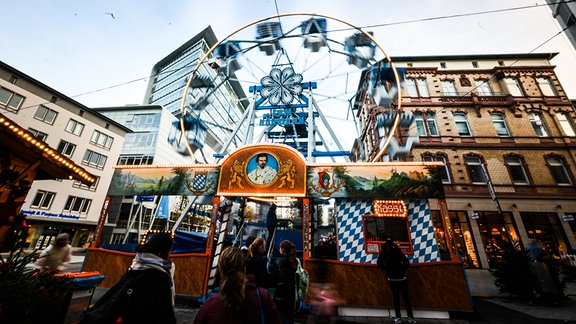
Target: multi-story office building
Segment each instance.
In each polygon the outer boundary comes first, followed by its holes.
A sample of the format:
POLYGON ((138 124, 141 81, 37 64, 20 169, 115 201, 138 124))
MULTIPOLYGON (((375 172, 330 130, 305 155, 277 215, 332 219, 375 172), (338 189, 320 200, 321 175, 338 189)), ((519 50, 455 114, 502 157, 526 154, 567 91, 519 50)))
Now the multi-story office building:
MULTIPOLYGON (((202 58, 217 41, 211 27, 208 27, 161 60, 153 67, 143 104, 161 105, 178 118, 193 118, 201 121, 206 128, 206 138, 203 143, 200 162, 205 163, 214 163, 214 153, 219 153, 243 114, 247 102, 240 99, 245 98, 243 89, 239 87, 239 83, 232 78, 228 78, 217 70, 204 65, 199 68, 194 76, 213 82, 210 92, 210 104, 200 112, 183 107, 183 99, 185 91, 190 100, 198 100, 202 92, 186 88, 187 81, 202 58)), ((175 147, 183 154, 187 154, 186 149, 180 144, 176 143, 175 147)), ((236 135, 240 140, 246 132, 247 126, 236 135)), ((243 143, 237 141, 232 149, 243 143)))
MULTIPOLYGON (((170 142, 170 137, 174 135, 174 127, 178 127, 178 119, 162 106, 158 105, 126 105, 128 106, 94 108, 94 110, 130 129, 132 132, 126 135, 123 147, 117 162, 118 165, 184 165, 193 163, 189 157, 176 152, 170 142)), ((124 241, 130 217, 135 215, 135 211, 140 207, 142 213, 141 224, 147 229, 155 206, 154 202, 135 203, 135 196, 112 197, 109 208, 107 224, 112 226, 104 227, 101 238, 102 242, 120 243, 124 241), (136 204, 141 205, 132 208, 136 204)))
POLYGON ((113 174, 113 167, 117 160, 128 129, 113 120, 102 115, 4 63, 0 62, 0 107, 5 115, 68 158, 83 167, 97 178, 91 187, 74 180, 48 180, 34 181, 20 211, 26 214, 31 227, 30 248, 44 248, 61 232, 71 233, 73 246, 82 246, 90 240, 97 225, 106 196, 107 189, 113 174))
MULTIPOLYGON (((214 153, 219 153, 243 114, 245 107, 239 98, 244 98, 243 91, 239 86, 238 82, 219 75, 216 69, 201 67, 195 75, 219 84, 217 89, 212 88, 210 104, 202 112, 194 111, 188 108, 182 109, 184 93, 189 93, 188 98, 194 99, 198 94, 195 90, 186 89, 187 81, 202 58, 217 41, 211 27, 208 27, 161 60, 152 69, 150 79, 142 106, 108 107, 95 109, 122 124, 134 132, 127 136, 118 161, 118 165, 182 165, 196 163, 214 163, 214 153), (181 130, 182 123, 186 127, 193 125, 205 127, 181 130), (194 150, 194 157, 189 156, 188 146, 194 150), (199 140, 200 133, 205 133, 205 139, 199 140)), ((132 240, 126 234, 134 231, 129 229, 129 221, 135 214, 137 209, 143 215, 141 225, 147 228, 159 197, 150 202, 137 202, 135 197, 111 197, 107 223, 112 226, 105 227, 102 234, 102 243, 119 243, 132 240)), ((237 141, 229 149, 233 149, 243 143, 237 141)), ((246 127, 239 132, 246 133, 246 127)))
POLYGON ((576 3, 572 1, 560 0, 546 0, 552 11, 553 16, 554 16, 564 30, 566 35, 570 41, 572 45, 576 48, 576 3))
MULTIPOLYGON (((441 161, 445 163, 441 173, 450 216, 449 228, 444 227, 437 211, 433 211, 438 242, 445 242, 444 236, 451 231, 457 242, 457 248, 468 268, 489 268, 502 254, 502 246, 511 241, 524 247, 528 246, 531 239, 539 239, 553 255, 573 254, 576 249, 576 132, 575 124, 576 114, 572 103, 566 95, 550 63, 555 53, 537 54, 470 55, 450 56, 392 57, 392 62, 406 71, 405 87, 402 92, 402 108, 405 113, 413 114, 414 121, 396 134, 401 148, 407 142, 413 143, 411 152, 395 157, 407 160, 441 161)), ((388 112, 389 108, 377 106, 372 98, 366 95, 358 100, 358 115, 364 130, 353 151, 356 159, 371 160, 384 139, 377 126, 378 115, 388 112)))

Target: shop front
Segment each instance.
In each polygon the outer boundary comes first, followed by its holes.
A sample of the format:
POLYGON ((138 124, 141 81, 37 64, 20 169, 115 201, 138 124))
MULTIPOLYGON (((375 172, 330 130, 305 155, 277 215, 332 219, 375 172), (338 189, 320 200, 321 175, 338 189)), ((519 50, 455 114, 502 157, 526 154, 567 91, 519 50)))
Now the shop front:
MULTIPOLYGON (((574 202, 563 202, 562 205, 567 206, 566 211, 558 211, 558 201, 542 200, 508 200, 503 204, 512 206, 511 210, 505 210, 501 212, 489 209, 495 205, 491 199, 484 200, 474 199, 465 202, 455 199, 448 199, 448 204, 454 206, 469 206, 467 210, 450 210, 449 215, 457 253, 466 268, 471 269, 477 268, 488 269, 493 269, 502 258, 506 247, 523 248, 528 248, 531 242, 535 240, 541 244, 549 256, 558 259, 576 254, 576 222, 573 216, 576 212, 571 212, 574 202), (530 210, 544 210, 538 213, 530 210), (479 209, 471 208, 478 205, 479 209)), ((441 248, 444 249, 446 228, 444 228, 437 210, 432 210, 436 235, 441 248)))

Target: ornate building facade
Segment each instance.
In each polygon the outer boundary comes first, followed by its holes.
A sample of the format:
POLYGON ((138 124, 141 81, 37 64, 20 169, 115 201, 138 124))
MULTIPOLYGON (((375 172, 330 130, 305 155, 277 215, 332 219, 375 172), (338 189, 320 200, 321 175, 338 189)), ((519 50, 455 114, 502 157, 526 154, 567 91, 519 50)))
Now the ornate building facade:
MULTIPOLYGON (((566 95, 550 63, 555 53, 525 54, 405 57, 392 57, 392 62, 405 73, 405 83, 402 89, 402 112, 415 118, 411 124, 398 130, 399 145, 412 145, 407 154, 399 154, 394 159, 421 161, 441 161, 446 164, 441 175, 451 220, 450 228, 444 228, 436 211, 436 233, 438 242, 445 242, 445 235, 454 235, 460 254, 467 268, 490 268, 502 255, 503 245, 511 242, 526 248, 533 239, 539 240, 552 255, 575 254, 576 246, 576 126, 576 113, 572 102, 566 95)), ((363 132, 353 148, 352 158, 358 160, 371 160, 386 135, 377 126, 378 115, 387 113, 390 108, 377 106, 369 95, 363 95, 356 105, 363 132)))

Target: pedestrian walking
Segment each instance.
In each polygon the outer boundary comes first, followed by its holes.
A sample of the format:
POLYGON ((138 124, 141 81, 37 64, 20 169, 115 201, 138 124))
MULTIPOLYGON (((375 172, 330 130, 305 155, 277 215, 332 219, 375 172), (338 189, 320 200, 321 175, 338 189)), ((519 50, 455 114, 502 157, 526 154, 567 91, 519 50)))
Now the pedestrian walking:
POLYGON ((220 289, 218 293, 208 298, 200 308, 194 320, 194 324, 216 324, 225 323, 229 324, 252 323, 280 324, 281 322, 279 314, 275 304, 270 295, 266 289, 257 287, 252 276, 246 276, 245 259, 242 252, 236 247, 232 246, 225 249, 220 255, 218 263, 218 270, 220 273, 220 289))
POLYGON ((407 313, 408 319, 408 323, 416 323, 413 317, 413 312, 408 292, 406 272, 409 266, 409 261, 402 251, 393 241, 391 237, 386 237, 386 243, 382 245, 380 254, 377 260, 378 267, 385 271, 393 297, 393 301, 395 313, 394 322, 396 324, 402 323, 400 307, 400 294, 402 297, 407 313))
POLYGON ((254 241, 256 238, 255 236, 251 235, 247 237, 245 241, 245 245, 241 246, 241 248, 240 248, 246 258, 249 254, 249 250, 248 252, 250 246, 254 241))
POLYGON ((136 324, 144 323, 157 324, 173 324, 177 322, 175 314, 174 265, 168 257, 173 246, 173 238, 171 233, 164 232, 154 234, 147 242, 138 246, 136 250, 136 255, 130 267, 122 279, 106 292, 86 314, 82 320, 81 324, 105 324, 109 323, 136 324))
POLYGON ((288 240, 285 240, 280 243, 280 257, 273 262, 271 268, 271 272, 276 288, 274 296, 274 300, 279 311, 283 324, 290 324, 294 323, 296 304, 296 294, 295 296, 296 285, 295 274, 298 264, 296 257, 295 245, 288 240))
POLYGON ((122 324, 137 323, 176 323, 174 309, 175 301, 174 274, 175 268, 174 264, 170 261, 169 256, 173 246, 173 241, 172 234, 164 232, 155 234, 145 243, 137 247, 137 253, 130 267, 134 271, 146 271, 146 274, 142 274, 142 279, 139 280, 143 289, 139 290, 132 298, 130 305, 123 317, 122 324))
POLYGON ((270 278, 267 267, 267 262, 264 256, 265 250, 265 242, 263 238, 256 238, 250 246, 248 250, 248 254, 246 258, 246 275, 254 275, 257 286, 266 288, 269 286, 270 278))
POLYGON ((35 263, 37 269, 42 272, 50 272, 57 273, 65 269, 68 265, 72 257, 73 248, 69 243, 70 241, 70 235, 66 233, 61 233, 56 238, 53 244, 43 250, 35 263))
POLYGON ((272 203, 268 210, 266 217, 266 224, 268 232, 267 240, 266 245, 268 249, 273 251, 274 249, 274 244, 273 239, 274 235, 277 225, 278 219, 277 221, 277 216, 276 212, 277 206, 275 203, 272 203))

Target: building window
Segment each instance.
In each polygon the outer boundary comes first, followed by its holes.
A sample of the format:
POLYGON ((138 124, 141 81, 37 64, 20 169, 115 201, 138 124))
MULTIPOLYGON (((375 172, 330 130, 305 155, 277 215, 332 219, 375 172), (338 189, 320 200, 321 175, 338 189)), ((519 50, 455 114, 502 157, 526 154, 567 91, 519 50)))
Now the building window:
POLYGON ((75 135, 80 136, 83 130, 84 126, 84 124, 72 119, 70 119, 67 124, 67 125, 65 129, 66 131, 75 135))
POLYGON ((414 119, 419 136, 437 136, 439 135, 437 127, 435 120, 435 114, 430 112, 426 113, 425 116, 420 112, 415 112, 414 115, 415 119, 414 119))
POLYGON ((146 129, 154 128, 158 128, 160 124, 161 115, 159 112, 154 114, 136 114, 132 115, 132 119, 129 118, 126 122, 126 126, 133 130, 146 129))
POLYGON ((103 169, 106 162, 107 158, 106 156, 96 152, 89 150, 87 150, 84 156, 82 163, 99 169, 103 169))
POLYGON ((440 62, 440 68, 445 69, 446 69, 446 62, 440 62))
POLYGON ((524 94, 522 88, 518 79, 517 78, 513 78, 507 77, 508 78, 504 78, 504 80, 508 90, 508 93, 513 96, 518 97, 524 96, 524 94))
POLYGON ((29 128, 28 131, 34 135, 34 136, 40 140, 45 141, 47 137, 47 134, 39 131, 35 129, 31 128, 29 128))
POLYGON ((92 201, 92 200, 84 198, 73 196, 69 196, 63 210, 65 212, 80 214, 87 214, 92 201))
POLYGON ((477 61, 473 61, 471 62, 472 64, 473 69, 474 68, 478 68, 479 66, 479 65, 477 61))
POLYGON ((53 124, 56 117, 58 113, 57 112, 42 105, 40 105, 34 117, 35 118, 51 125, 53 124))
POLYGON ((458 94, 456 89, 454 80, 442 80, 441 82, 443 93, 446 96, 455 96, 458 94))
POLYGON ((100 177, 95 177, 95 180, 91 186, 88 186, 80 181, 76 180, 73 181, 73 187, 82 189, 86 190, 95 191, 98 185, 100 177))
POLYGON ((422 78, 415 79, 413 78, 407 78, 406 81, 406 86, 410 97, 430 97, 426 81, 426 79, 422 78))
POLYGON ((510 134, 505 121, 504 116, 502 113, 491 113, 491 117, 494 127, 496 131, 499 136, 509 136, 510 134))
POLYGON ((39 190, 33 200, 31 204, 31 207, 35 208, 44 209, 49 209, 54 198, 56 194, 57 193, 40 190, 39 190))
POLYGON ((108 150, 110 149, 113 141, 113 137, 107 135, 96 130, 95 130, 92 135, 90 142, 91 143, 100 147, 102 147, 108 150))
POLYGON ((135 148, 152 147, 156 147, 157 141, 157 132, 133 132, 135 133, 126 134, 124 144, 124 148, 135 148))
POLYGON ((76 145, 66 141, 62 140, 61 140, 58 146, 57 151, 61 153, 61 154, 71 158, 76 147, 76 145))
POLYGON ((537 136, 541 137, 545 137, 549 136, 547 129, 542 116, 540 113, 529 113, 529 119, 535 132, 537 136))
POLYGON ((462 113, 454 113, 454 119, 458 133, 459 135, 464 136, 470 136, 472 135, 470 129, 466 116, 466 114, 462 113))
POLYGON ((17 111, 19 110, 25 98, 5 88, 0 88, 0 104, 3 105, 6 110, 17 111))
POLYGON ((557 96, 557 94, 552 83, 550 79, 546 77, 537 77, 536 80, 539 87, 543 96, 557 96))
POLYGON ((505 158, 506 165, 507 165, 513 184, 529 184, 529 180, 525 168, 524 161, 520 157, 514 156, 509 156, 505 158))
POLYGON ((566 136, 572 136, 570 137, 576 136, 576 134, 573 123, 568 113, 564 112, 560 112, 556 114, 560 125, 564 132, 566 136))
POLYGON ((563 159, 556 156, 550 156, 546 158, 549 169, 555 180, 557 184, 562 185, 568 185, 572 184, 572 182, 565 166, 563 159))
POLYGON ((476 85, 476 87, 479 96, 492 96, 493 94, 493 92, 489 84, 488 79, 480 79, 475 81, 476 85))
POLYGON ((118 161, 118 165, 152 165, 153 163, 153 156, 121 156, 118 161))
POLYGON ((423 161, 430 162, 442 162, 444 163, 442 167, 440 169, 440 174, 442 182, 443 183, 449 183, 451 182, 449 173, 447 163, 445 156, 439 155, 438 155, 427 154, 423 156, 423 161))
POLYGON ((469 156, 465 158, 465 160, 467 165, 470 178, 472 183, 483 184, 487 183, 486 177, 484 173, 484 167, 480 158, 475 156, 469 156))

